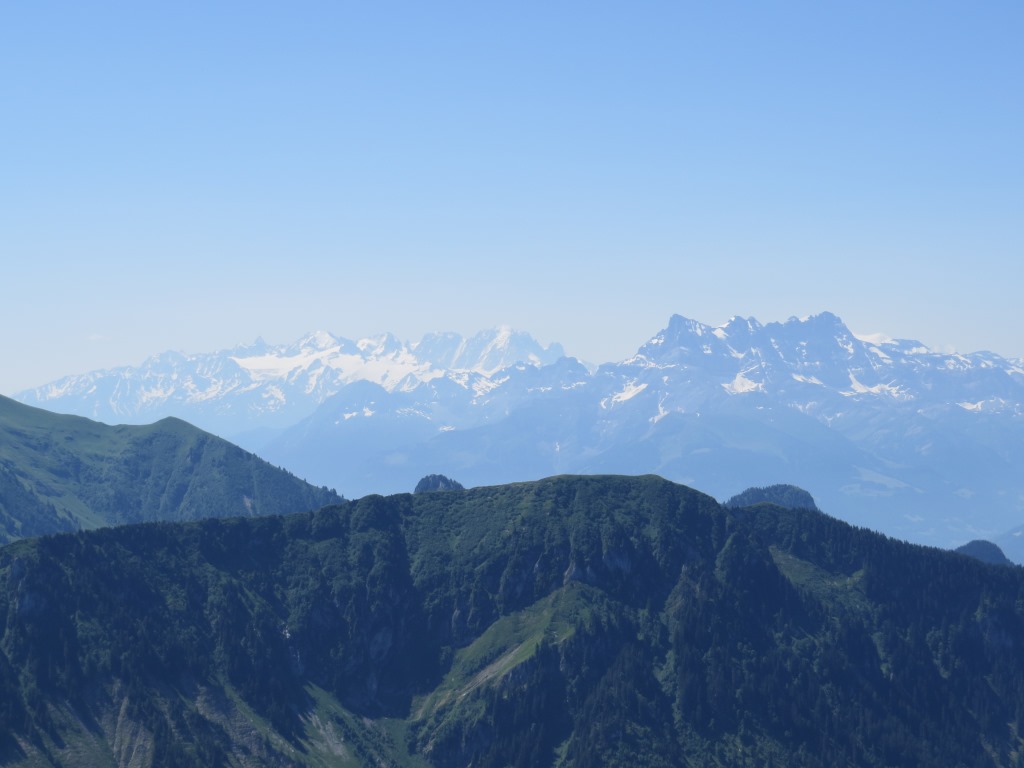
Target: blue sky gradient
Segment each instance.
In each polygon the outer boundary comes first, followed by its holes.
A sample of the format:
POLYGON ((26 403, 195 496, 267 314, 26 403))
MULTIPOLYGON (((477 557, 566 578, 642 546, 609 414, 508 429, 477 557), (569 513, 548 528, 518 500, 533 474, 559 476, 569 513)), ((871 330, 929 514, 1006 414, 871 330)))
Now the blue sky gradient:
POLYGON ((1024 3, 508 3, 38 3, 0 6, 0 240, 6 287, 0 307, 0 392, 8 394, 69 373, 140 362, 160 350, 210 351, 254 340, 285 342, 317 328, 352 337, 390 331, 409 340, 440 329, 467 333, 507 323, 593 362, 625 358, 676 313, 717 325, 738 314, 768 322, 830 310, 858 332, 916 338, 936 348, 1024 356, 1019 297, 1024 273, 1024 3))

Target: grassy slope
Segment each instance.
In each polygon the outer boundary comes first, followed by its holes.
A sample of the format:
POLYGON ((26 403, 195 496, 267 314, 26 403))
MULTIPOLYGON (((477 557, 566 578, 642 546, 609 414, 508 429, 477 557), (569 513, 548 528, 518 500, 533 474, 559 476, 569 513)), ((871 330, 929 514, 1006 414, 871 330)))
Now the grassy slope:
POLYGON ((184 520, 218 516, 277 514, 314 508, 339 500, 336 494, 310 486, 229 443, 173 418, 145 426, 109 426, 78 417, 55 414, 0 397, 0 543, 28 536, 116 524, 160 520, 184 520))

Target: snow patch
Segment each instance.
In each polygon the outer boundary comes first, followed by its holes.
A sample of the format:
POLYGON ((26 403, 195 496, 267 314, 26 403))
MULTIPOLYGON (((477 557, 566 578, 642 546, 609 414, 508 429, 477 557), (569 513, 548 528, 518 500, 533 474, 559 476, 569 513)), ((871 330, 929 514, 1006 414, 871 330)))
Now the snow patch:
POLYGON ((620 391, 616 392, 612 395, 601 400, 600 404, 601 408, 606 410, 610 406, 617 406, 618 403, 627 401, 635 397, 647 388, 647 384, 638 384, 635 380, 627 383, 620 391))
MULTIPOLYGON (((342 414, 342 419, 346 421, 352 418, 359 416, 370 417, 376 412, 368 407, 364 407, 361 411, 357 411, 347 412, 342 414)), ((340 424, 340 421, 335 421, 335 424, 340 424)))
POLYGON ((609 404, 613 405, 628 401, 647 388, 647 383, 638 384, 635 380, 626 384, 622 390, 608 398, 604 398, 600 403, 601 408, 607 409, 609 404))
POLYGON ((764 391, 764 387, 763 383, 755 382, 747 378, 744 374, 750 372, 749 370, 738 373, 731 382, 725 383, 721 385, 725 390, 731 394, 743 394, 756 391, 764 391))
POLYGON ((617 403, 624 402, 632 398, 647 388, 647 383, 637 384, 634 380, 633 382, 627 383, 623 390, 616 394, 612 398, 612 402, 617 403))
POLYGON ((477 397, 485 395, 497 388, 509 380, 510 377, 507 376, 500 379, 493 379, 481 377, 475 380, 472 384, 472 389, 477 397))
POLYGON ((669 366, 659 366, 656 362, 652 361, 640 353, 623 361, 622 365, 640 366, 648 368, 652 368, 671 367, 669 366))
POLYGON ((853 336, 857 339, 868 344, 877 345, 896 344, 897 342, 891 337, 882 333, 860 334, 854 333, 853 336))
POLYGON ((140 398, 143 403, 158 402, 163 401, 169 398, 173 395, 175 390, 173 386, 162 388, 157 386, 148 389, 144 389, 140 398))
POLYGON ((669 411, 664 406, 667 396, 663 395, 659 400, 658 405, 658 410, 657 414, 649 419, 650 423, 655 424, 668 415, 669 411))
POLYGON ((824 386, 823 382, 817 378, 812 376, 810 377, 798 374, 793 373, 791 375, 793 379, 799 382, 804 383, 817 385, 824 386))
POLYGON ((267 386, 260 395, 266 400, 280 403, 285 403, 287 398, 279 386, 267 386))
POLYGON ((848 372, 850 381, 851 389, 847 391, 841 391, 840 394, 846 396, 851 396, 861 394, 889 395, 895 399, 909 399, 906 393, 900 387, 882 383, 869 387, 861 383, 856 377, 852 371, 848 372))

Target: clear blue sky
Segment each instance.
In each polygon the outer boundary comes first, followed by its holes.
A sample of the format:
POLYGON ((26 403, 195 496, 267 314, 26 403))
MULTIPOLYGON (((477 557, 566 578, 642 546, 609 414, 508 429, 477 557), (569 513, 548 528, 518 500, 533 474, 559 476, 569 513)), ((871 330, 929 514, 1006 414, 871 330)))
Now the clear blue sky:
POLYGON ((432 330, 473 331, 508 323, 593 362, 625 358, 676 313, 717 325, 738 314, 767 321, 831 310, 855 330, 918 339, 936 347, 1024 356, 1024 44, 1024 3, 605 2, 383 2, 6 3, 0 6, 0 246, 3 268, 0 392, 9 393, 71 373, 131 363, 163 350, 210 351, 254 340, 285 342, 318 328, 353 338, 389 330, 408 340, 432 330))

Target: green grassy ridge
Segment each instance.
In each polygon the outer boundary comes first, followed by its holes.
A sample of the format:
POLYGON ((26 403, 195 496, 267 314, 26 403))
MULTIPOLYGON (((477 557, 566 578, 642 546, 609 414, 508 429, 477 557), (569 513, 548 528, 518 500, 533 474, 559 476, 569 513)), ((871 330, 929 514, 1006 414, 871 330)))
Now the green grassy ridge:
POLYGON ((154 764, 264 765, 380 764, 402 766, 485 766, 978 765, 1018 765, 1024 700, 1024 581, 1019 568, 995 568, 949 553, 902 544, 813 512, 762 505, 728 511, 697 491, 650 477, 570 477, 472 490, 362 499, 289 516, 140 525, 19 542, 0 549, 0 627, 0 747, 11 764, 87 764, 53 752, 47 744, 88 742, 110 751, 116 729, 90 729, 75 722, 103 723, 124 710, 123 727, 149 734, 154 764), (200 688, 208 701, 229 702, 230 717, 191 703, 200 688))
POLYGON ((120 524, 162 520, 184 520, 226 516, 279 514, 319 507, 340 500, 335 492, 309 485, 233 445, 173 417, 146 426, 109 426, 80 417, 55 414, 0 397, 0 543, 33 536, 120 524))

